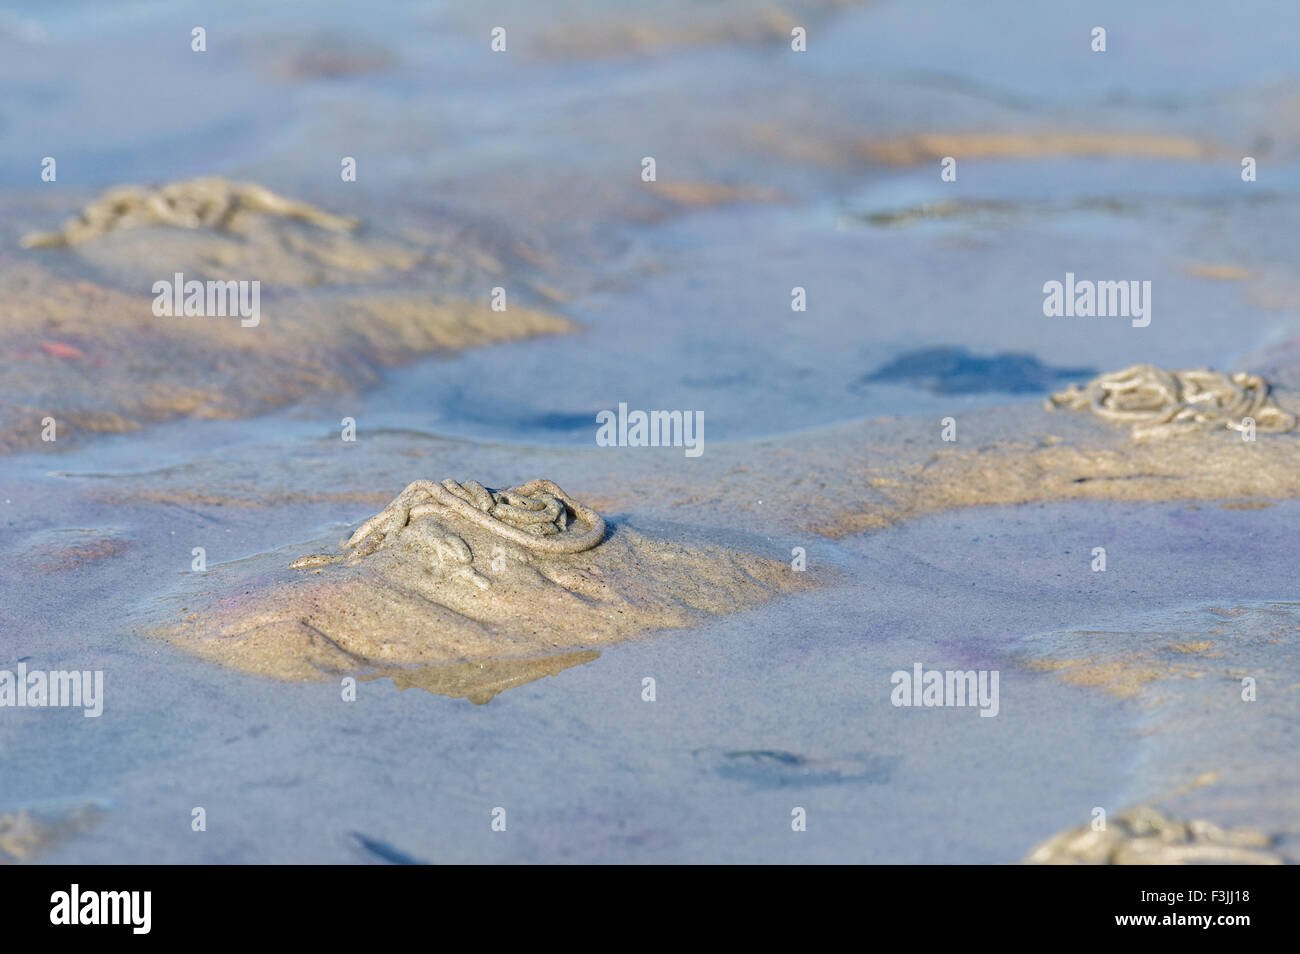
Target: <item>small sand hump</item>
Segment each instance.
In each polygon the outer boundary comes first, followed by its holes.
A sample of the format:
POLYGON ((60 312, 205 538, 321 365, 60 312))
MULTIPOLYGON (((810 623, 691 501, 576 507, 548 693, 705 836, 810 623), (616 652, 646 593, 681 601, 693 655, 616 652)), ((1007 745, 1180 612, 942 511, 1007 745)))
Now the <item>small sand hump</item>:
POLYGON ((338 673, 392 673, 393 668, 534 657, 602 645, 649 631, 694 625, 708 615, 740 611, 781 593, 818 586, 817 574, 794 571, 787 563, 718 546, 669 542, 621 525, 611 532, 603 518, 550 481, 538 479, 502 491, 474 482, 417 480, 340 544, 341 554, 315 554, 292 562, 288 579, 281 572, 238 581, 230 590, 189 604, 208 604, 163 635, 191 651, 243 669, 286 678, 315 678, 338 673))

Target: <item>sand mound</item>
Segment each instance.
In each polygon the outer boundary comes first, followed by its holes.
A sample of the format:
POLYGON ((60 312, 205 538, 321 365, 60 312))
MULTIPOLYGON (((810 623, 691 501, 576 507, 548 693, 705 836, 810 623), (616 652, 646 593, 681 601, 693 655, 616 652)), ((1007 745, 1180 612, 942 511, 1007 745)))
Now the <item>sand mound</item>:
MULTIPOLYGON (((460 508, 431 497, 430 482, 417 482, 343 544, 351 557, 311 556, 296 561, 291 572, 242 582, 235 594, 221 597, 162 634, 196 654, 246 670, 284 678, 305 679, 340 674, 481 660, 520 659, 605 644, 654 629, 687 627, 707 615, 734 612, 781 593, 813 585, 789 565, 715 546, 684 545, 656 539, 622 526, 609 531, 601 519, 548 481, 537 481, 498 493, 468 483, 462 486, 472 502, 480 489, 496 500, 460 508), (517 528, 537 526, 558 505, 549 532, 517 528)), ((461 693, 472 699, 490 687, 471 686, 461 693)))

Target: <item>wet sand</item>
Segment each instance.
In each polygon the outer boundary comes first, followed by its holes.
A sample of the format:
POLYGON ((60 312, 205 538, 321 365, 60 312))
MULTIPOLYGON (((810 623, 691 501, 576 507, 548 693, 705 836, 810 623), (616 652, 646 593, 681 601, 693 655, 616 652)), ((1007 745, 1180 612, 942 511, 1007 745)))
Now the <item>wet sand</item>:
POLYGON ((1053 859, 1187 861, 1217 845, 1220 861, 1299 860, 1294 562, 1300 434, 1260 432, 1253 442, 1215 422, 1152 440, 1090 413, 1042 406, 1053 391, 1137 364, 1263 375, 1281 412, 1300 413, 1300 290, 1288 250, 1300 205, 1300 76, 1267 65, 1283 28, 1261 13, 1224 38, 1209 4, 1112 13, 1122 43, 1104 68, 1086 52, 1041 54, 1068 25, 1059 14, 1009 18, 957 10, 950 37, 923 28, 934 7, 793 2, 750 20, 741 4, 720 4, 701 29, 560 11, 391 9, 363 30, 348 5, 324 6, 308 39, 285 11, 247 13, 198 76, 186 50, 156 53, 173 26, 128 6, 104 25, 115 52, 52 12, 47 46, 6 36, 0 79, 49 85, 48 116, 22 97, 0 107, 0 519, 0 665, 106 670, 105 714, 6 709, 0 728, 1 789, 0 859, 55 862, 734 861, 1017 862, 1106 808, 1114 838, 1057 841, 1053 859), (450 476, 506 487, 546 476, 605 518, 600 546, 568 557, 505 553, 471 527, 415 520, 354 564, 289 565, 336 547, 412 481, 450 476), (211 176, 265 188, 338 221, 241 212, 188 226, 147 221, 61 246, 33 242, 123 184, 160 187, 211 176), (1002 671, 1000 715, 892 707, 889 674, 916 665, 1002 671), (1066 275, 1153 281, 1153 322, 1044 317, 1041 287, 1066 275), (261 322, 154 316, 150 285, 179 271, 196 280, 263 280, 261 322), (595 414, 618 405, 702 411, 705 449, 595 447, 595 414), (185 82, 152 90, 111 63, 147 53, 185 82), (116 101, 176 119, 152 139, 121 118, 116 101), (40 128, 38 152, 59 155, 59 183, 34 184, 29 134, 40 128), (509 20, 512 56, 489 52, 487 14, 509 20), (808 22, 809 54, 789 51, 790 18, 808 22), (513 838, 495 838, 485 820, 507 805, 513 838), (358 182, 339 180, 339 156, 358 154, 358 182), (1244 154, 1260 158, 1260 181, 1240 181, 1244 154), (809 831, 790 837, 792 807, 808 809, 809 831), (957 154, 958 181, 939 180, 938 160, 957 154), (1187 44, 1156 43, 1176 17, 1187 44), (208 810, 209 832, 189 830, 194 806, 208 810), (792 287, 807 289, 808 312, 791 311, 792 287), (640 180, 645 155, 657 158, 658 181, 640 180), (45 416, 59 421, 58 441, 40 440, 45 416))

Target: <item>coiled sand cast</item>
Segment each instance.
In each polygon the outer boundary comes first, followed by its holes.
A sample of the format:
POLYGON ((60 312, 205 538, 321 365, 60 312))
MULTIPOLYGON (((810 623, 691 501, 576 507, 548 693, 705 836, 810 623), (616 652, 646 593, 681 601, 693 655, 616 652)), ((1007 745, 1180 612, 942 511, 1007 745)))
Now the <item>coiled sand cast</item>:
POLYGON ((306 203, 286 198, 254 183, 234 183, 214 176, 169 184, 155 188, 125 186, 108 190, 57 231, 34 233, 23 236, 22 245, 29 248, 76 246, 121 229, 158 225, 195 229, 205 227, 226 232, 237 214, 246 211, 299 221, 334 232, 347 232, 358 228, 358 220, 325 212, 306 203))
MULTIPOLYGON (((439 484, 426 480, 413 481, 384 510, 364 522, 339 548, 349 552, 342 556, 316 554, 291 563, 292 569, 303 569, 342 561, 355 562, 375 552, 389 537, 423 516, 433 516, 454 521, 457 517, 495 536, 535 552, 547 554, 573 554, 592 549, 602 542, 607 527, 600 514, 573 499, 551 480, 536 479, 506 490, 492 490, 475 481, 460 483, 448 477, 439 484), (570 514, 585 527, 580 530, 570 529, 570 514)), ((469 566, 472 558, 466 543, 456 534, 447 534, 438 541, 438 557, 449 556, 455 561, 469 566)))
POLYGON ((1271 398, 1269 384, 1260 376, 1243 372, 1227 374, 1206 369, 1167 371, 1146 363, 1097 377, 1082 388, 1076 385, 1052 395, 1045 405, 1049 409, 1089 410, 1107 420, 1130 424, 1133 438, 1167 437, 1173 434, 1215 425, 1239 431, 1248 430, 1251 420, 1257 433, 1280 433, 1293 430, 1297 417, 1280 408, 1271 398))
POLYGON ((540 478, 504 491, 490 490, 474 480, 462 484, 446 478, 440 485, 423 479, 413 482, 383 511, 364 523, 342 546, 360 557, 373 552, 390 532, 428 514, 444 515, 454 514, 498 536, 531 550, 549 553, 577 553, 596 547, 604 539, 605 523, 599 514, 572 499, 552 481, 540 478), (569 511, 587 526, 582 532, 568 531, 569 511))

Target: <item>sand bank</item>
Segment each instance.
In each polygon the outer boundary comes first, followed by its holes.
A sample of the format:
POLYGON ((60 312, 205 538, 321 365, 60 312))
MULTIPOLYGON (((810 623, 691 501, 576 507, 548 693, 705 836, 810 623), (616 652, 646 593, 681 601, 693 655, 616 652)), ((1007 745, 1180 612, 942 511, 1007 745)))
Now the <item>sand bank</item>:
MULTIPOLYGON (((596 509, 752 532, 819 535, 833 538, 892 525, 917 516, 963 507, 1075 500, 1216 501, 1238 505, 1300 495, 1300 432, 1258 433, 1252 442, 1238 431, 1204 422, 1163 439, 1133 439, 1130 423, 1021 404, 971 410, 946 418, 877 418, 748 442, 710 443, 702 457, 683 463, 676 449, 558 448, 506 448, 413 431, 369 434, 375 472, 360 475, 338 451, 338 441, 322 441, 302 451, 315 462, 309 472, 266 461, 258 464, 264 479, 250 483, 237 461, 211 460, 159 474, 97 482, 94 495, 121 503, 166 501, 198 506, 266 507, 292 503, 389 500, 411 476, 412 459, 433 458, 446 470, 516 472, 522 457, 538 469, 583 475, 584 496, 596 509), (673 467, 663 466, 664 454, 674 455, 673 467)), ((1272 387, 1267 397, 1286 415, 1300 411, 1297 393, 1272 387)), ((1268 381, 1292 373, 1289 359, 1278 355, 1268 381)))
POLYGON ((551 313, 512 303, 506 312, 493 312, 487 303, 449 296, 425 299, 402 293, 342 297, 318 291, 264 298, 258 326, 244 328, 237 317, 159 317, 153 313, 151 299, 87 281, 68 281, 47 268, 27 262, 0 261, 0 293, 7 306, 0 320, 0 349, 7 357, 0 379, 0 452, 26 447, 51 448, 85 433, 121 433, 175 417, 234 418, 252 415, 319 393, 357 393, 379 382, 381 370, 438 350, 463 348, 576 330, 576 324, 551 313), (57 422, 55 442, 43 442, 43 421, 50 416, 57 422))
POLYGON ((778 0, 760 5, 742 0, 719 0, 691 8, 687 15, 676 5, 652 1, 635 10, 566 3, 548 5, 546 23, 536 22, 532 6, 515 2, 494 8, 490 20, 471 12, 453 14, 467 32, 487 36, 490 26, 503 24, 530 58, 551 61, 611 60, 629 57, 662 54, 682 49, 724 45, 789 44, 794 26, 809 27, 843 11, 866 5, 869 0, 778 0))
MULTIPOLYGON (((934 421, 887 417, 741 445, 714 445, 690 472, 675 473, 671 481, 648 475, 629 476, 622 487, 594 487, 592 492, 608 507, 619 509, 648 498, 676 518, 708 513, 745 523, 760 520, 834 537, 887 526, 918 515, 967 506, 1002 505, 1082 499, 1145 500, 1233 500, 1293 497, 1300 493, 1300 438, 1295 431, 1257 434, 1252 442, 1220 421, 1197 422, 1165 440, 1134 440, 1130 422, 1016 406, 975 410, 934 421)), ((1293 416, 1299 407, 1295 393, 1272 390, 1268 395, 1280 415, 1293 416)))

